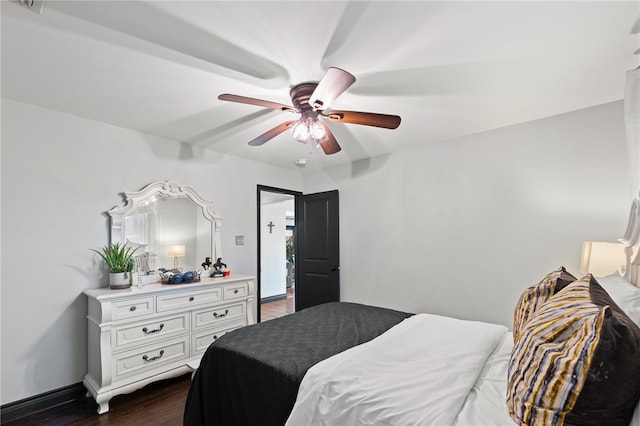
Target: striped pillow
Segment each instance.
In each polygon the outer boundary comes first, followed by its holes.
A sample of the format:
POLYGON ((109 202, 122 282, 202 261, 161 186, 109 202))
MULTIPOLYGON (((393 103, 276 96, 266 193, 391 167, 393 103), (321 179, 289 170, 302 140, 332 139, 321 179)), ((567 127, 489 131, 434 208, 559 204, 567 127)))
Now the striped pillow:
POLYGON ((526 425, 628 425, 640 395, 640 330, 613 301, 592 276, 587 276, 568 284, 549 296, 550 291, 539 292, 545 301, 536 304, 536 308, 528 311, 528 319, 522 324, 510 360, 508 375, 507 403, 511 417, 519 424, 526 425))
POLYGON ((522 329, 533 312, 537 310, 541 305, 548 301, 551 296, 571 282, 575 281, 576 277, 566 271, 565 267, 562 266, 548 274, 536 285, 530 287, 523 292, 518 301, 514 313, 514 322, 513 333, 514 343, 518 341, 521 334, 522 329))

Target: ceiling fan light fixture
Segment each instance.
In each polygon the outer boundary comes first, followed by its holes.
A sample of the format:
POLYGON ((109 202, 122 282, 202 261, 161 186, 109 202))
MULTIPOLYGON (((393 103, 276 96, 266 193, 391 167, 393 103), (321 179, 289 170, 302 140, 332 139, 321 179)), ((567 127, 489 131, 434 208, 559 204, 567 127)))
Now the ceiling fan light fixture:
POLYGON ((320 122, 318 118, 312 122, 310 129, 310 134, 312 138, 316 143, 320 143, 326 141, 328 137, 324 127, 320 122))
POLYGON ((306 122, 301 119, 296 122, 291 128, 291 133, 294 138, 299 142, 303 143, 307 143, 309 140, 310 132, 306 122))
POLYGON ((294 124, 291 128, 291 133, 294 138, 295 139, 300 142, 306 144, 312 141, 319 143, 326 141, 328 137, 324 127, 317 119, 309 118, 301 119, 294 124))

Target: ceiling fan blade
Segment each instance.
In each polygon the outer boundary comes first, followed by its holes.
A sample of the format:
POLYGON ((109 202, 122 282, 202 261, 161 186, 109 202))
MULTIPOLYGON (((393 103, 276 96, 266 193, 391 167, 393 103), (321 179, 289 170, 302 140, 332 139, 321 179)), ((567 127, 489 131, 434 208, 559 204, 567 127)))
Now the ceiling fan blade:
POLYGON ((355 124, 365 125, 393 129, 397 128, 400 125, 401 117, 394 115, 382 114, 365 112, 333 110, 327 113, 322 113, 322 116, 332 121, 355 124))
POLYGON ((283 123, 271 129, 247 143, 252 146, 259 146, 265 143, 281 133, 285 131, 293 125, 297 120, 291 120, 283 123))
POLYGON ((255 105, 273 109, 283 111, 298 113, 298 110, 292 106, 282 104, 275 102, 258 99, 254 98, 231 94, 222 94, 218 96, 219 101, 220 100, 241 103, 255 105))
POLYGON ((326 123, 319 121, 323 126, 325 130, 326 135, 328 139, 324 141, 319 143, 325 154, 330 155, 339 152, 341 148, 336 139, 334 135, 326 123))
POLYGON ((339 68, 331 67, 327 71, 321 80, 309 99, 309 103, 314 110, 320 110, 325 109, 342 93, 355 82, 356 78, 351 74, 339 68))

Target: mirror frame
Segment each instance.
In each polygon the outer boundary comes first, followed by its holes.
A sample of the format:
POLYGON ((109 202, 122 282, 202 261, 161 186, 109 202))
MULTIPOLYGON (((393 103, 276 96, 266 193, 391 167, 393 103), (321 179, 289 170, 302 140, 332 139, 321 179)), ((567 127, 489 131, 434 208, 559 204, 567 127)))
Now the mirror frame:
POLYGON ((205 200, 189 186, 182 185, 174 181, 167 180, 152 182, 138 191, 125 192, 121 193, 123 199, 124 205, 120 206, 115 206, 106 212, 110 218, 111 225, 110 245, 117 242, 121 244, 125 243, 123 224, 124 217, 133 214, 137 211, 138 207, 154 200, 155 197, 160 196, 171 198, 187 198, 200 208, 204 218, 210 222, 211 226, 211 261, 215 262, 217 258, 222 258, 221 247, 221 236, 222 222, 223 218, 214 212, 212 203, 205 200))

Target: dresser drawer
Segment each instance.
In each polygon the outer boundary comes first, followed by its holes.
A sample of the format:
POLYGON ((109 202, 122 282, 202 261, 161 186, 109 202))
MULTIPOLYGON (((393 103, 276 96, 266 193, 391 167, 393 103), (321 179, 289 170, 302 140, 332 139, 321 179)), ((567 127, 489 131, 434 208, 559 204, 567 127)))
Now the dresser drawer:
POLYGON ((232 323, 219 327, 202 331, 198 333, 193 333, 191 343, 191 357, 202 354, 216 339, 229 332, 247 325, 245 321, 240 321, 232 323))
POLYGON ((146 371, 150 371, 167 364, 183 359, 187 359, 189 355, 189 346, 188 335, 180 339, 167 341, 162 343, 113 355, 112 357, 114 376, 114 382, 122 377, 135 374, 140 374, 146 371))
POLYGON ((245 307, 245 303, 236 303, 214 308, 211 308, 194 312, 192 316, 193 331, 206 327, 213 326, 218 323, 226 323, 235 319, 246 318, 245 307))
POLYGON ((178 309, 189 308, 200 305, 216 302, 222 300, 221 288, 219 287, 218 287, 204 291, 199 291, 180 293, 175 293, 163 295, 157 297, 157 311, 160 312, 178 309))
POLYGON ((241 298, 246 298, 248 291, 248 287, 247 283, 240 283, 236 284, 232 284, 224 286, 224 300, 231 300, 241 298))
POLYGON ((154 313, 154 299, 152 295, 147 297, 143 297, 113 302, 112 305, 112 320, 117 320, 133 318, 154 313))
POLYGON ((112 339, 113 351, 117 351, 138 344, 146 344, 169 337, 188 333, 190 326, 188 313, 184 313, 179 315, 147 320, 136 323, 123 325, 112 328, 112 339))

